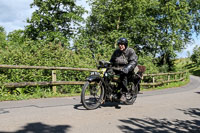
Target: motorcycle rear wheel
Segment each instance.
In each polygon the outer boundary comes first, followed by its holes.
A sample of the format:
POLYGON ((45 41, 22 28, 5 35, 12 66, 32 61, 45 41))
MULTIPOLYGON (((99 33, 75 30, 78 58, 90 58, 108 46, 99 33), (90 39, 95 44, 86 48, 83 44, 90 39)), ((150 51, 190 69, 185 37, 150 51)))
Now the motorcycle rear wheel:
POLYGON ((82 90, 81 97, 81 101, 83 105, 86 109, 91 110, 98 108, 101 104, 103 100, 104 94, 104 88, 101 81, 97 82, 86 82, 83 87, 82 90))
POLYGON ((124 103, 127 105, 132 105, 135 101, 137 97, 138 91, 138 87, 133 84, 135 83, 131 83, 128 87, 131 89, 126 95, 126 101, 124 103))

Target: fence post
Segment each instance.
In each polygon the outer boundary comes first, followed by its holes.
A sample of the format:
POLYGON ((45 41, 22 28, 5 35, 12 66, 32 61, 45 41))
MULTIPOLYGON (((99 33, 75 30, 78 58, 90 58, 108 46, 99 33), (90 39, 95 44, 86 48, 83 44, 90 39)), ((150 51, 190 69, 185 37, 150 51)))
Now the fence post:
MULTIPOLYGON (((153 75, 153 83, 155 83, 155 77, 153 75)), ((155 85, 153 85, 153 88, 155 88, 155 85)))
POLYGON ((184 73, 183 71, 182 75, 183 81, 184 79, 184 73))
MULTIPOLYGON (((52 70, 52 81, 56 81, 56 70, 52 70)), ((52 86, 52 89, 55 94, 56 92, 56 86, 52 86)))
POLYGON ((168 84, 169 86, 170 77, 170 73, 168 76, 168 84))
POLYGON ((188 79, 187 78, 187 71, 185 71, 184 74, 184 80, 188 79))
POLYGON ((180 80, 182 77, 182 73, 180 73, 180 80))

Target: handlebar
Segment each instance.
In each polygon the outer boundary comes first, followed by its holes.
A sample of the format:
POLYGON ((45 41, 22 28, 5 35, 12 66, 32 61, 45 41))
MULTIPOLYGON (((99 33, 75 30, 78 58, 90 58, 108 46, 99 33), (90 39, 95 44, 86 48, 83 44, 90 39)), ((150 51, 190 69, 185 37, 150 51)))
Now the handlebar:
POLYGON ((112 66, 111 62, 102 60, 100 60, 99 63, 98 67, 97 65, 98 69, 101 68, 108 68, 112 66))

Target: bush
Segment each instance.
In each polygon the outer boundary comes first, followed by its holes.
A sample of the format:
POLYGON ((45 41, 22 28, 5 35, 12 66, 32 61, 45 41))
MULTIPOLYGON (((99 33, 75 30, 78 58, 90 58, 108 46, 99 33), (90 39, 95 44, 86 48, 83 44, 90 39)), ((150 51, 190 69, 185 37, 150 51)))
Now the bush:
POLYGON ((195 46, 195 48, 193 50, 193 54, 191 56, 191 60, 198 65, 200 65, 200 47, 199 46, 195 46))
MULTIPOLYGON (((3 46, 0 50, 1 55, 0 60, 0 64, 14 65, 18 65, 41 66, 47 66, 68 67, 95 68, 95 66, 94 62, 86 55, 82 55, 75 52, 66 48, 59 44, 55 44, 51 43, 47 44, 41 43, 39 42, 27 41, 22 44, 18 45, 9 45, 3 49, 3 46)), ((32 82, 47 81, 51 81, 51 70, 21 69, 0 69, 1 76, 0 81, 1 85, 8 82, 32 82)), ((83 81, 88 76, 88 72, 62 71, 57 71, 57 80, 60 81, 83 81)), ((28 89, 26 88, 16 89, 21 93, 27 93, 32 94, 39 90, 35 89, 35 88, 36 87, 28 87, 28 89)), ((69 87, 74 92, 79 92, 80 90, 80 86, 60 86, 61 89, 62 87, 62 91, 69 92, 69 87)), ((50 89, 49 87, 42 87, 41 86, 40 91, 44 91, 50 89), (45 90, 43 89, 41 88, 45 88, 45 90)), ((7 90, 12 93, 14 93, 12 89, 7 90)))
POLYGON ((145 73, 158 73, 159 72, 159 68, 155 65, 153 61, 154 61, 153 57, 149 56, 142 56, 144 57, 140 57, 138 61, 138 64, 146 66, 146 70, 145 73))

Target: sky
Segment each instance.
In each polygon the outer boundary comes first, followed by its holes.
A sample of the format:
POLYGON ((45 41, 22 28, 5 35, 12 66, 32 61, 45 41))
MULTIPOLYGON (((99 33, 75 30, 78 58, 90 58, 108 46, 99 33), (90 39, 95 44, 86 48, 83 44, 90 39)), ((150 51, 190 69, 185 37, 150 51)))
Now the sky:
MULTIPOLYGON (((35 8, 30 8, 30 4, 34 1, 32 0, 0 0, 0 26, 4 27, 5 30, 7 34, 15 30, 22 29, 22 31, 27 24, 26 22, 27 18, 31 18, 32 13, 35 11, 35 8)), ((77 0, 77 4, 83 6, 89 10, 90 10, 89 6, 86 4, 85 0, 77 0)), ((85 18, 88 15, 84 15, 85 18)))
MULTIPOLYGON (((30 4, 34 1, 32 0, 0 0, 0 26, 4 27, 5 30, 7 34, 15 30, 22 29, 22 31, 27 24, 26 22, 27 18, 31 18, 31 16, 34 10, 35 10, 34 8, 30 8, 30 4)), ((186 49, 179 53, 177 53, 179 58, 183 57, 183 58, 188 56, 187 51, 189 51, 191 55, 193 50, 196 44, 200 46, 200 37, 193 36, 194 40, 194 42, 188 45, 187 49, 186 49)), ((90 11, 90 9, 88 5, 86 4, 85 0, 77 0, 77 4, 80 5, 81 5, 90 11)), ((87 14, 85 14, 84 16, 86 19, 87 14)))
POLYGON ((26 19, 31 17, 31 13, 35 10, 30 8, 30 5, 33 0, 0 0, 0 26, 4 27, 5 30, 7 34, 12 31, 20 29, 24 29, 24 26, 27 25, 26 20, 26 19))

